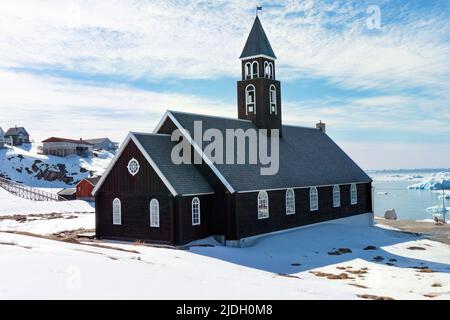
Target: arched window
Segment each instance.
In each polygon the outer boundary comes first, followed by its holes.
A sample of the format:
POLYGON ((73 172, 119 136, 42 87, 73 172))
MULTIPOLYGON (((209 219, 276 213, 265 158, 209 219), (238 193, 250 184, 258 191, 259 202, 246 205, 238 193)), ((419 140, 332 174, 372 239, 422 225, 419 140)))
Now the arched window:
POLYGON ((270 88, 270 114, 277 114, 277 96, 276 87, 273 85, 271 85, 270 88))
POLYGON ((192 224, 193 226, 200 225, 201 223, 201 216, 200 201, 197 197, 192 200, 192 224))
POLYGON ((333 207, 336 208, 341 206, 340 191, 340 187, 337 185, 336 184, 333 188, 333 207))
POLYGON ((316 187, 312 187, 310 190, 310 211, 316 211, 319 209, 318 206, 318 191, 316 187))
POLYGON ((274 73, 273 64, 270 62, 266 61, 264 65, 264 74, 265 78, 272 79, 274 79, 274 73))
POLYGON ((116 198, 113 201, 113 224, 116 225, 121 225, 121 203, 120 199, 116 198))
POLYGON ((258 219, 265 219, 269 218, 269 202, 268 195, 266 191, 260 191, 258 195, 258 219))
POLYGON ((254 86, 252 85, 248 85, 246 88, 246 111, 247 115, 251 113, 256 113, 256 90, 254 86))
POLYGON ((295 214, 295 194, 293 189, 288 189, 286 192, 286 215, 291 215, 295 214))
POLYGON ((254 61, 252 64, 252 78, 255 79, 255 78, 259 78, 259 65, 257 61, 254 61))
POLYGON ((273 63, 269 63, 270 75, 270 79, 274 80, 273 79, 275 78, 274 71, 274 67, 273 63))
POLYGON ((352 184, 351 187, 350 198, 351 196, 351 205, 356 205, 358 202, 357 188, 356 184, 352 184))
POLYGON ((150 227, 160 227, 159 205, 159 203, 157 199, 152 199, 150 203, 150 227))
POLYGON ((245 79, 247 80, 252 78, 252 64, 249 62, 248 61, 245 65, 245 79))

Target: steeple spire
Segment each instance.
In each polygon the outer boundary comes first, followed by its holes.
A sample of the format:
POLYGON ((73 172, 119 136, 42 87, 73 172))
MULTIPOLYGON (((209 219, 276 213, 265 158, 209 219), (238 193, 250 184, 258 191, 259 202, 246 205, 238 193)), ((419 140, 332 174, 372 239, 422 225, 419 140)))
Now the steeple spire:
POLYGON ((276 59, 275 53, 274 53, 270 43, 261 23, 261 22, 258 16, 256 16, 254 23, 240 58, 243 59, 258 56, 265 56, 274 59, 276 59))

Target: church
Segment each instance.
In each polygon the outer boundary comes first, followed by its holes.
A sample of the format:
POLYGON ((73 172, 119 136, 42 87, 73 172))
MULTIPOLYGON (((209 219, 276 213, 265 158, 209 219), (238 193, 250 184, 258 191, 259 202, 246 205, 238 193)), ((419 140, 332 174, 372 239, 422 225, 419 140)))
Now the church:
POLYGON ((167 111, 153 133, 130 133, 122 144, 120 149, 93 191, 96 201, 96 236, 100 239, 143 241, 159 244, 180 245, 211 236, 226 245, 238 247, 248 245, 259 236, 325 222, 348 223, 355 221, 368 225, 373 222, 372 197, 372 180, 326 133, 325 124, 321 122, 311 128, 283 124, 281 84, 276 75, 276 56, 260 21, 257 15, 240 58, 242 66, 241 80, 237 84, 237 119, 172 111, 167 111), (261 175, 261 164, 240 163, 234 164, 215 163, 206 155, 193 137, 194 127, 197 122, 202 122, 202 131, 213 129, 223 133, 230 129, 277 131, 279 136, 279 167, 277 173, 272 175, 261 175), (175 164, 171 156, 173 148, 178 144, 172 138, 174 131, 182 132, 180 138, 188 142, 194 156, 200 157, 201 162, 175 164))

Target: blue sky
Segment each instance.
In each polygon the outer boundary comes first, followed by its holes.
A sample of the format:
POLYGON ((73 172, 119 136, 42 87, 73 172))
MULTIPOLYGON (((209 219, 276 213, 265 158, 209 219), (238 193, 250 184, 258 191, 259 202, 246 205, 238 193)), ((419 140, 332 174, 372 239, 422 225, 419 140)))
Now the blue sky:
MULTIPOLYGON (((78 0, 20 0, 0 3, 0 84, 3 89, 0 95, 0 127, 6 128, 16 124, 26 126, 36 142, 53 135, 73 138, 106 136, 121 141, 129 131, 151 131, 166 109, 172 109, 236 117, 236 82, 241 74, 239 56, 253 22, 256 2, 220 0, 213 1, 121 0, 96 1, 78 0)), ((282 82, 283 116, 285 123, 312 126, 320 119, 327 123, 329 135, 365 169, 385 168, 450 167, 450 44, 450 1, 384 1, 258 1, 265 7, 260 17, 277 56, 277 76, 282 82), (380 8, 381 28, 370 28, 368 24, 373 16, 372 4, 380 8)))

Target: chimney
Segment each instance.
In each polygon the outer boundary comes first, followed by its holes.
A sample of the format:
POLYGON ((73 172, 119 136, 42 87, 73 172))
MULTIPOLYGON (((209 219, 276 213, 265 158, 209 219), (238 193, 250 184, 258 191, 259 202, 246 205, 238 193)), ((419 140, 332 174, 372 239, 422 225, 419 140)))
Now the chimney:
POLYGON ((326 133, 326 124, 321 121, 320 122, 316 124, 316 128, 323 132, 324 133, 326 133))

